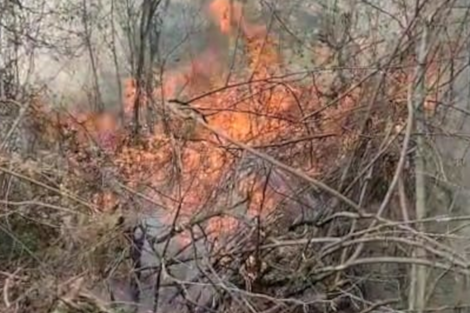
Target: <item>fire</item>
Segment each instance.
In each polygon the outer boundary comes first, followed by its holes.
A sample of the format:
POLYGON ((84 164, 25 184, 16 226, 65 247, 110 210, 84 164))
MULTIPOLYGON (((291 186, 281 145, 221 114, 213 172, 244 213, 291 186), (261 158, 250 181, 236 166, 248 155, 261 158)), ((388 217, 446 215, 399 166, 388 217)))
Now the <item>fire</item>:
MULTIPOLYGON (((230 210, 234 203, 246 198, 249 203, 246 214, 250 216, 263 216, 273 210, 283 198, 282 194, 289 191, 278 174, 276 179, 268 179, 264 162, 250 157, 200 126, 174 117, 170 122, 171 135, 161 129, 145 139, 145 144, 138 146, 123 143, 123 131, 114 116, 105 113, 97 115, 90 114, 78 114, 77 121, 66 120, 65 124, 74 126, 80 134, 81 146, 85 141, 84 134, 89 133, 102 144, 107 143, 108 151, 112 151, 112 160, 130 187, 138 189, 143 185, 147 186, 142 192, 168 209, 166 219, 170 224, 177 211, 182 222, 191 220, 192 216, 214 208, 230 210)), ((325 108, 323 115, 326 121, 320 128, 303 122, 304 112, 313 112, 321 108, 321 102, 312 88, 281 81, 274 77, 283 71, 282 57, 277 52, 277 43, 269 35, 265 27, 252 24, 244 17, 242 4, 236 1, 224 0, 213 0, 207 9, 222 33, 228 36, 236 36, 237 28, 241 31, 245 53, 239 64, 247 63, 247 68, 238 69, 234 74, 233 84, 190 103, 203 114, 210 125, 219 129, 234 140, 264 149, 268 153, 275 153, 278 159, 315 176, 322 173, 330 153, 335 153, 338 142, 335 138, 323 140, 320 147, 315 149, 309 141, 285 143, 293 139, 311 136, 315 132, 344 133, 342 126, 346 121, 341 112, 351 109, 355 102, 348 99, 331 108, 325 108)), ((224 70, 218 59, 221 52, 211 47, 198 58, 185 66, 166 73, 163 86, 155 88, 153 96, 158 100, 176 98, 182 95, 190 98, 224 86, 225 78, 218 75, 224 70), (182 85, 187 86, 180 95, 182 85)), ((214 239, 237 226, 237 219, 222 216, 210 220, 206 228, 214 239)), ((126 114, 131 115, 136 96, 134 80, 129 80, 126 89, 124 108, 126 114)), ((114 205, 115 197, 106 194, 100 201, 112 200, 114 205)), ((143 94, 144 104, 148 101, 143 94)), ((229 210, 228 215, 236 214, 229 210)))
MULTIPOLYGON (((237 78, 241 82, 249 78, 258 82, 251 84, 251 92, 247 85, 240 87, 227 89, 200 99, 191 104, 206 116, 208 123, 218 128, 236 141, 257 145, 269 144, 283 137, 288 138, 292 134, 302 132, 305 127, 289 119, 300 118, 300 113, 294 107, 294 100, 290 92, 300 96, 302 92, 291 86, 289 92, 285 86, 268 82, 271 77, 281 70, 281 58, 276 52, 276 44, 268 35, 265 27, 252 25, 243 18, 241 3, 226 0, 214 0, 209 7, 209 12, 224 35, 235 36, 235 26, 239 25, 244 39, 247 62, 250 72, 237 78)), ((197 125, 196 131, 200 140, 195 142, 186 142, 181 150, 181 175, 178 188, 183 188, 183 198, 182 215, 188 218, 211 205, 223 205, 217 186, 233 175, 232 171, 240 161, 240 157, 229 150, 223 145, 215 146, 209 142, 215 142, 216 137, 197 125)), ((177 97, 178 85, 187 85, 186 97, 214 88, 222 79, 214 76, 215 72, 208 71, 208 64, 218 64, 217 52, 209 49, 185 68, 177 70, 166 79, 163 88, 165 99, 177 97)), ((266 187, 256 173, 246 174, 239 185, 238 194, 250 198, 250 204, 247 214, 258 215, 262 205, 266 213, 272 209, 279 198, 272 187, 266 187)), ((212 218, 207 229, 219 235, 236 226, 236 219, 224 218, 212 218)), ((171 157, 168 149, 161 153, 161 159, 168 161, 171 157)), ((175 208, 176 202, 163 200, 168 207, 175 208)), ((151 171, 161 175, 162 165, 157 165, 158 169, 151 171)))
POLYGON ((242 7, 240 3, 228 0, 213 0, 209 6, 209 10, 212 15, 214 19, 218 24, 221 32, 225 34, 230 34, 233 30, 233 25, 242 18, 242 7))

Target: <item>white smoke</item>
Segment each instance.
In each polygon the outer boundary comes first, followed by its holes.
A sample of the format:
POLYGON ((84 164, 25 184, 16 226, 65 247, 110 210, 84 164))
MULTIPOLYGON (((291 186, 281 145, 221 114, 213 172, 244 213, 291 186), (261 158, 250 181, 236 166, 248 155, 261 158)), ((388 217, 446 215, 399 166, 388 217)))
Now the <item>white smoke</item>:
MULTIPOLYGON (((95 92, 95 74, 102 101, 106 107, 114 106, 119 103, 120 96, 119 92, 125 79, 131 75, 131 59, 135 52, 139 37, 138 28, 141 1, 113 0, 90 1, 76 0, 69 1, 51 0, 23 0, 21 9, 12 5, 9 11, 21 17, 15 21, 9 20, 5 17, 1 18, 2 23, 10 25, 20 33, 19 57, 20 83, 42 89, 46 93, 48 101, 55 106, 76 106, 89 105, 94 99, 89 97, 95 92)), ((168 59, 166 63, 181 59, 181 51, 187 50, 188 39, 201 24, 201 6, 192 1, 181 0, 177 1, 163 1, 160 10, 166 10, 155 22, 161 21, 160 56, 168 59)), ((2 40, 6 41, 8 36, 12 37, 14 33, 3 30, 2 40)))

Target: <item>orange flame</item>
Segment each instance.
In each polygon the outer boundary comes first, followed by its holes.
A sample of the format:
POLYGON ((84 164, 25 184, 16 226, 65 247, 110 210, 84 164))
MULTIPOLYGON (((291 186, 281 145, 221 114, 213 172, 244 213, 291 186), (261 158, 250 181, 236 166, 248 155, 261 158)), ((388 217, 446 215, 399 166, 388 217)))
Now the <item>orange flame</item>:
MULTIPOLYGON (((130 187, 136 188, 142 184, 149 186, 144 192, 168 209, 167 221, 171 222, 176 210, 180 210, 182 221, 189 220, 194 214, 212 207, 231 207, 237 198, 250 200, 246 214, 251 216, 268 214, 283 198, 282 193, 289 191, 280 183, 266 183, 266 175, 258 172, 264 167, 263 162, 244 160, 245 155, 226 142, 218 143, 217 137, 198 125, 191 127, 188 121, 173 119, 170 126, 182 140, 175 142, 175 135, 169 136, 167 132, 158 131, 146 140, 145 147, 125 145, 118 150, 116 142, 122 137, 110 139, 104 135, 112 133, 121 134, 118 123, 109 115, 81 116, 86 129, 103 142, 112 142, 109 149, 113 150, 113 158, 122 175, 127 178, 130 187), (226 190, 235 184, 237 197, 226 190)), ((235 83, 217 92, 210 93, 191 104, 205 115, 209 124, 221 130, 236 141, 274 151, 279 159, 293 166, 299 167, 311 174, 321 174, 324 163, 319 160, 330 153, 329 147, 338 142, 333 139, 325 139, 320 148, 314 149, 308 140, 284 145, 278 144, 299 137, 306 137, 312 134, 312 126, 301 122, 303 113, 317 111, 320 107, 319 100, 312 88, 297 86, 291 83, 281 83, 272 77, 282 72, 282 58, 277 52, 277 44, 269 35, 265 27, 251 24, 243 15, 242 5, 238 2, 227 0, 213 0, 209 6, 209 12, 223 34, 233 37, 237 26, 241 31, 244 41, 248 71, 240 71, 234 74, 235 83), (310 160, 306 161, 307 150, 310 160)), ((209 49, 188 65, 167 74, 162 88, 155 88, 154 95, 156 99, 178 97, 178 89, 185 85, 184 95, 188 98, 208 91, 223 80, 218 76, 219 70, 218 56, 221 52, 214 49, 209 49)), ((351 108, 355 101, 344 101, 336 108, 327 108, 324 114, 331 118, 323 126, 322 132, 342 132, 343 117, 339 113, 346 108, 351 108)), ((237 223, 235 218, 218 217, 210 220, 207 227, 216 237, 236 227, 237 223)), ((129 80, 126 86, 126 99, 123 108, 128 115, 132 112, 136 94, 134 80, 129 80)))
POLYGON ((209 6, 209 10, 212 15, 213 19, 218 23, 221 33, 228 34, 233 31, 233 24, 240 20, 242 13, 242 8, 240 3, 227 0, 213 0, 209 6))

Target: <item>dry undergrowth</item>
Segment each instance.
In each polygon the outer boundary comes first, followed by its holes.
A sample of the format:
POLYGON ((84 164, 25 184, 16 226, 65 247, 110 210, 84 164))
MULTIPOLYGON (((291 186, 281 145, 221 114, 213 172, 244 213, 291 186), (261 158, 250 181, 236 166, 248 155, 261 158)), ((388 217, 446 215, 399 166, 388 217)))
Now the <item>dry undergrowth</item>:
MULTIPOLYGON (((131 236, 141 214, 158 214, 166 227, 151 239, 156 247, 172 240, 184 249, 169 252, 165 247, 160 257, 166 264, 152 269, 153 274, 163 279, 154 286, 162 292, 172 286, 175 294, 172 303, 159 300, 163 310, 190 311, 199 306, 210 306, 214 312, 268 312, 338 312, 359 312, 376 306, 364 294, 375 274, 367 272, 367 264, 394 264, 393 272, 406 274, 406 266, 417 261, 407 257, 411 247, 424 246, 435 258, 433 266, 445 268, 452 263, 459 272, 467 271, 464 261, 438 242, 419 235, 410 225, 392 222, 412 218, 412 212, 395 209, 413 196, 409 191, 410 167, 403 168, 398 191, 389 201, 389 210, 379 217, 375 216, 377 206, 386 194, 404 150, 400 143, 405 134, 407 111, 407 88, 414 69, 402 60, 414 58, 408 49, 400 49, 389 65, 385 83, 377 84, 384 77, 382 71, 354 69, 346 83, 333 71, 314 71, 294 75, 283 68, 284 62, 266 28, 241 19, 236 5, 230 18, 220 12, 229 1, 217 0, 210 7, 223 33, 232 37, 233 20, 241 20, 244 39, 243 63, 248 67, 235 73, 230 84, 225 85, 204 66, 208 60, 217 65, 217 51, 209 50, 187 66, 168 73, 162 88, 136 102, 135 85, 130 79, 124 109, 127 115, 124 123, 110 112, 50 112, 34 101, 23 119, 38 135, 33 153, 27 155, 5 151, 0 156, 0 178, 2 197, 0 204, 1 268, 4 312, 67 312, 80 310, 114 312, 108 300, 95 291, 102 282, 112 279, 128 282, 139 272, 135 260, 137 240, 131 236), (136 103, 145 108, 154 97, 157 113, 164 117, 155 128, 137 135, 128 126, 136 103), (192 281, 181 279, 172 270, 181 263, 192 263, 198 273, 192 281), (184 113, 189 106, 204 116, 184 113), (182 85, 188 85, 181 99, 177 93, 182 85), (203 254, 195 248, 201 242, 203 254), (162 93, 170 101, 161 101, 162 93)), ((317 47, 325 55, 318 67, 338 66, 337 51, 322 43, 317 47)), ((396 274, 396 285, 404 285, 405 278, 396 274)))

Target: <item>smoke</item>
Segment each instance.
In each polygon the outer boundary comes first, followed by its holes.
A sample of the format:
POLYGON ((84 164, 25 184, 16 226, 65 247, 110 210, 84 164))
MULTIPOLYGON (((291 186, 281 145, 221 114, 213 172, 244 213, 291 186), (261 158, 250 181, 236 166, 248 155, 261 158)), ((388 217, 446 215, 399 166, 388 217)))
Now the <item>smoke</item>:
MULTIPOLYGON (((132 75, 132 61, 138 41, 139 12, 141 1, 105 0, 98 2, 82 0, 65 1, 57 0, 22 0, 22 7, 11 7, 9 14, 18 16, 18 20, 1 19, 3 23, 8 23, 9 37, 19 37, 17 46, 20 84, 29 89, 40 90, 43 104, 50 108, 65 108, 70 110, 93 109, 98 96, 106 109, 113 109, 119 107, 125 81, 132 75)), ((159 61, 165 63, 167 68, 175 67, 193 53, 198 54, 205 44, 197 40, 207 25, 203 17, 202 7, 196 1, 170 1, 164 15, 160 15, 162 28, 158 47, 159 61)), ((172 242, 169 248, 164 250, 165 242, 155 245, 149 243, 150 238, 157 238, 169 231, 169 227, 162 222, 162 218, 153 207, 150 214, 134 217, 146 230, 140 263, 152 270, 143 273, 138 304, 140 312, 146 312, 152 308, 155 295, 155 275, 148 275, 155 272, 155 267, 161 265, 158 256, 165 250, 170 258, 181 248, 180 244, 172 242)), ((128 278, 114 278, 109 282, 116 301, 132 303, 134 291, 128 278)), ((197 272, 194 268, 194 264, 172 266, 172 275, 181 280, 193 279, 197 272)), ((177 290, 173 288, 162 288, 160 299, 162 307, 168 306, 171 298, 177 290)), ((105 289, 98 288, 95 293, 108 300, 105 289)), ((184 252, 182 256, 189 257, 189 252, 184 252)))
MULTIPOLYGON (((92 107, 99 97, 107 109, 119 105, 124 82, 132 74, 132 58, 135 58, 139 35, 138 30, 141 1, 131 2, 123 0, 105 0, 98 3, 78 0, 64 2, 59 0, 42 1, 26 0, 22 1, 23 9, 13 7, 11 12, 20 16, 20 22, 10 23, 16 31, 15 37, 19 35, 21 44, 17 47, 19 52, 19 68, 20 84, 42 90, 45 102, 53 107, 92 107)), ((193 1, 180 0, 180 1, 164 1, 160 10, 165 10, 156 20, 150 34, 153 40, 150 44, 156 47, 159 38, 158 50, 160 61, 164 61, 167 67, 175 66, 183 57, 182 51, 190 51, 189 46, 194 43, 199 29, 204 28, 204 20, 201 16, 201 7, 193 1), (162 28, 159 37, 153 36, 158 27, 162 28)))
MULTIPOLYGON (((22 16, 23 24, 15 26, 28 28, 20 32, 22 37, 20 69, 20 83, 42 89, 45 103, 51 107, 82 108, 92 108, 98 96, 106 108, 114 108, 120 106, 121 92, 124 81, 130 77, 132 72, 132 58, 138 45, 138 13, 140 2, 132 3, 132 7, 126 7, 129 1, 121 0, 106 0, 96 3, 78 0, 65 2, 58 0, 25 0, 22 5, 31 12, 22 16)), ((207 1, 170 1, 162 20, 162 31, 158 48, 159 58, 155 61, 164 63, 167 69, 179 68, 180 63, 185 63, 205 51, 214 52, 223 56, 228 46, 227 38, 212 29, 204 10, 207 1)), ((173 241, 166 249, 166 241, 154 245, 151 240, 170 232, 169 226, 162 222, 163 218, 154 209, 138 219, 145 232, 143 247, 139 258, 140 266, 152 269, 142 273, 141 283, 138 287, 140 292, 138 302, 139 312, 146 312, 152 308, 155 295, 155 268, 161 266, 160 256, 166 251, 168 260, 177 253, 180 259, 189 258, 197 250, 198 255, 207 255, 208 251, 202 243, 196 243, 196 247, 190 247, 180 254, 182 243, 173 241)), ((171 278, 166 277, 162 283, 169 284, 175 280, 188 281, 196 278, 199 272, 194 261, 171 266, 171 278)), ((109 282, 117 302, 134 302, 135 287, 126 279, 115 279, 109 282)), ((178 303, 172 300, 178 290, 174 287, 166 287, 158 291, 162 311, 177 311, 178 303)), ((195 285, 188 288, 188 294, 200 304, 206 303, 211 297, 212 293, 207 286, 195 285)), ((275 173, 271 182, 275 187, 289 189, 283 185, 284 177, 275 173)), ((211 53, 202 65, 210 64, 213 55, 211 53)), ((142 235, 140 230, 134 234, 136 240, 142 235)), ((197 69, 202 75, 207 68, 202 67, 197 69)), ((252 160, 249 166, 256 166, 256 160, 252 160)), ((103 289, 96 292, 102 295, 103 289)))

